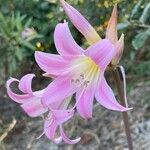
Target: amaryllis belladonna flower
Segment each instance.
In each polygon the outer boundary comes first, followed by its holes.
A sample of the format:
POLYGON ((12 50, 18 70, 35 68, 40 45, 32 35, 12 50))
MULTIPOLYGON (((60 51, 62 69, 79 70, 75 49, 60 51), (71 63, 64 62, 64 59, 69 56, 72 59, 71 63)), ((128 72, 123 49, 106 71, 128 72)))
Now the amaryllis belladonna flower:
MULTIPOLYGON (((99 41, 102 38, 99 35, 86 19, 82 16, 80 12, 79 12, 65 1, 64 0, 60 0, 61 3, 66 13, 70 20, 73 24, 84 36, 87 40, 90 45, 99 41)), ((112 65, 116 65, 118 64, 123 52, 124 46, 124 35, 123 33, 118 41, 117 24, 117 5, 115 5, 111 16, 109 21, 108 24, 106 31, 106 39, 109 39, 115 46, 115 54, 113 58, 111 63, 112 65)))
MULTIPOLYGON (((58 104, 53 110, 49 111, 48 108, 43 107, 42 103, 41 102, 41 98, 45 89, 43 90, 33 92, 31 86, 33 77, 35 77, 35 75, 33 74, 27 74, 20 79, 20 81, 14 78, 9 79, 6 84, 7 90, 7 92, 10 98, 21 105, 22 109, 31 117, 46 116, 44 120, 44 133, 43 131, 42 135, 44 134, 51 140, 56 143, 58 143, 62 140, 69 144, 73 144, 77 143, 80 139, 81 138, 78 138, 74 140, 70 140, 66 135, 63 129, 63 125, 62 124, 74 116, 74 111, 73 109, 67 110, 58 110, 62 108, 61 107, 65 106, 65 103, 58 104), (10 87, 12 83, 13 83, 16 82, 20 84, 18 84, 19 90, 24 94, 18 94, 13 92, 10 87), (60 133, 59 137, 56 137, 56 134, 58 130, 60 130, 60 133), (45 114, 48 113, 48 115, 45 114)), ((66 103, 69 100, 71 99, 66 99, 66 103)))
POLYGON ((44 91, 42 99, 42 103, 44 107, 55 108, 56 106, 64 101, 64 99, 76 93, 76 108, 80 115, 84 118, 92 118, 92 109, 94 98, 95 97, 98 102, 105 107, 112 110, 121 111, 126 111, 130 108, 126 108, 120 105, 115 98, 115 97, 104 76, 104 72, 106 68, 111 61, 114 55, 115 51, 114 46, 109 40, 105 39, 101 40, 96 43, 92 44, 86 51, 79 47, 72 37, 68 27, 68 23, 59 23, 56 27, 54 34, 55 45, 60 55, 49 54, 42 52, 36 52, 35 57, 36 61, 41 68, 48 74, 54 76, 58 76, 54 80, 44 91))
POLYGON ((20 79, 20 81, 14 78, 11 78, 7 81, 6 86, 8 95, 11 99, 20 104, 24 111, 31 117, 36 117, 41 115, 47 111, 48 109, 43 107, 43 105, 41 103, 41 98, 44 91, 44 90, 37 91, 33 92, 31 86, 32 80, 35 75, 33 74, 28 74, 24 76, 20 79), (15 82, 19 83, 18 86, 20 91, 24 93, 22 94, 17 94, 12 91, 10 87, 12 83, 13 83, 15 82))
POLYGON ((103 106, 111 110, 120 111, 126 111, 130 109, 122 106, 118 103, 115 97, 104 76, 104 73, 108 65, 115 59, 118 64, 121 54, 119 49, 123 49, 123 35, 118 42, 117 36, 113 37, 110 33, 117 34, 115 18, 116 11, 116 7, 115 7, 107 29, 106 35, 106 39, 102 40, 94 29, 80 13, 71 6, 64 1, 60 0, 67 14, 73 23, 80 32, 84 35, 91 45, 91 46, 84 50, 75 42, 72 36, 68 27, 68 23, 60 23, 56 26, 54 34, 54 40, 56 48, 59 54, 50 54, 42 52, 35 52, 35 57, 36 61, 40 67, 45 73, 45 75, 50 77, 54 77, 54 81, 51 83, 43 90, 35 92, 32 92, 31 85, 31 81, 34 75, 30 74, 26 75, 19 81, 16 79, 11 78, 11 79, 7 81, 7 91, 10 98, 19 103, 24 110, 29 116, 34 117, 42 115, 46 112, 49 113, 44 122, 44 134, 55 143, 59 142, 63 139, 66 143, 73 144, 77 143, 81 139, 71 140, 64 134, 63 128, 63 123, 70 119, 74 114, 74 109, 76 108, 80 115, 82 117, 87 119, 92 117, 92 109, 94 98, 103 106), (25 94, 19 95, 15 93, 10 89, 10 84, 15 81, 19 82, 19 89, 25 94), (69 97, 76 93, 76 101, 74 107, 71 109, 67 109, 71 99, 69 97), (56 133, 59 129, 60 133, 57 139, 56 133))

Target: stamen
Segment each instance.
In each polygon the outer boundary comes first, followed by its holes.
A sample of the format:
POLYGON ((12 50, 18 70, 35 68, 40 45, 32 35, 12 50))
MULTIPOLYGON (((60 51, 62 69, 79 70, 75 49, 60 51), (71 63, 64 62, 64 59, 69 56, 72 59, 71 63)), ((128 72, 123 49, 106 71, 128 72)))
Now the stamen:
POLYGON ((74 83, 76 81, 73 79, 71 79, 71 83, 74 83))
POLYGON ((83 86, 86 87, 87 87, 90 82, 91 81, 84 81, 83 86))
MULTIPOLYGON (((98 76, 95 74, 99 73, 99 68, 90 58, 86 57, 82 60, 85 64, 82 66, 80 67, 82 68, 78 67, 80 68, 76 71, 78 72, 78 70, 79 70, 83 71, 78 74, 77 75, 75 71, 75 75, 74 77, 76 78, 71 79, 71 83, 75 84, 72 86, 75 86, 75 88, 85 88, 90 85, 88 84, 94 81, 96 76, 98 76)), ((81 65, 81 63, 79 64, 81 65)))
POLYGON ((80 79, 76 79, 75 82, 76 83, 80 83, 80 79))
POLYGON ((84 78, 84 74, 80 74, 80 76, 83 80, 84 78))

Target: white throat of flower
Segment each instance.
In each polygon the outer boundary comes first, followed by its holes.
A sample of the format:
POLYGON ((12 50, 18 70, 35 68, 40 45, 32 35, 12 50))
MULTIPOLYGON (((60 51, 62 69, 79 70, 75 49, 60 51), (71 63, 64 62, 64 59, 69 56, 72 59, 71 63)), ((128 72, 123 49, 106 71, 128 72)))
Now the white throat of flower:
POLYGON ((86 56, 83 57, 79 58, 73 61, 74 62, 70 65, 74 66, 73 76, 71 80, 72 85, 79 88, 85 88, 92 84, 95 84, 95 81, 96 83, 100 74, 100 70, 98 65, 90 58, 86 56))

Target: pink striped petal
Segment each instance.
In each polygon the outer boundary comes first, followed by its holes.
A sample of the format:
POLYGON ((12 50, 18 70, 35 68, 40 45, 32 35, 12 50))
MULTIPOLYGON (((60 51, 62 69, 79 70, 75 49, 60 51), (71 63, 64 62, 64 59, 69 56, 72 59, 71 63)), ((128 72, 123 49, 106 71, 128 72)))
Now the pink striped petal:
POLYGON ((86 119, 92 118, 92 113, 93 103, 95 91, 95 88, 91 86, 88 86, 84 91, 82 90, 78 92, 77 92, 76 96, 77 106, 77 111, 79 112, 80 116, 86 119))
POLYGON ((47 111, 48 109, 43 107, 43 105, 41 103, 41 99, 40 98, 34 97, 34 99, 27 102, 21 105, 21 106, 26 113, 31 117, 36 117, 41 115, 47 111))
POLYGON ((46 89, 44 93, 42 98, 42 102, 44 106, 51 106, 49 107, 53 108, 53 105, 54 103, 56 108, 57 102, 59 106, 62 101, 63 103, 63 100, 67 97, 71 96, 75 91, 73 88, 71 81, 71 77, 69 77, 69 75, 67 76, 61 76, 57 78, 51 83, 50 84, 46 89))
POLYGON ((60 128, 60 133, 62 137, 62 139, 63 139, 65 143, 70 144, 75 144, 79 142, 81 138, 79 138, 72 140, 67 137, 61 125, 60 128))
POLYGON ((92 44, 100 40, 101 39, 97 32, 95 30, 83 16, 74 8, 66 2, 64 0, 60 0, 61 3, 67 15, 73 24, 84 36, 90 44, 92 44))
POLYGON ((93 61, 95 61, 96 64, 99 65, 100 69, 105 70, 107 66, 111 61, 114 55, 114 46, 109 40, 105 39, 103 40, 102 40, 96 43, 91 46, 85 51, 85 55, 89 56, 93 61))
POLYGON ((58 142, 58 139, 61 140, 59 136, 59 138, 56 138, 56 132, 59 125, 61 126, 61 124, 65 122, 71 118, 74 114, 74 110, 70 110, 72 109, 68 110, 51 110, 51 115, 50 113, 49 119, 48 117, 46 121, 45 119, 44 127, 44 131, 46 136, 54 142, 56 142, 54 143, 58 142))
POLYGON ((35 78, 35 75, 33 74, 28 74, 24 76, 23 76, 20 81, 19 84, 19 88, 23 93, 27 93, 32 95, 33 94, 31 84, 32 86, 32 80, 34 76, 35 78))
POLYGON ((113 10, 110 20, 109 20, 106 32, 106 38, 108 39, 114 44, 118 41, 118 37, 117 26, 117 4, 116 4, 113 9, 113 10))
POLYGON ((52 112, 53 118, 53 120, 54 118, 58 125, 59 123, 59 125, 65 122, 71 118, 71 116, 72 118, 74 114, 74 110, 70 109, 71 110, 53 110, 52 112))
POLYGON ((13 100, 18 103, 24 103, 28 101, 33 100, 33 96, 28 94, 17 94, 12 91, 10 87, 10 85, 14 82, 19 82, 19 80, 13 78, 9 79, 6 83, 7 93, 9 97, 13 100))
POLYGON ((112 60, 112 64, 115 65, 117 65, 119 62, 123 53, 124 47, 124 34, 122 34, 119 40, 116 42, 115 47, 115 54, 112 60))
POLYGON ((36 51, 35 53, 35 57, 36 61, 40 68, 48 74, 56 76, 60 75, 61 72, 65 69, 68 64, 68 61, 64 60, 60 55, 50 54, 42 52, 36 51))
POLYGON ((130 108, 126 108, 119 104, 116 99, 112 90, 107 83, 104 77, 102 77, 97 88, 97 90, 95 96, 97 101, 103 106, 108 109, 117 111, 121 111, 121 112, 125 111, 130 110, 130 108))
POLYGON ((79 55, 83 53, 83 49, 76 43, 72 36, 68 26, 68 23, 60 23, 56 26, 54 34, 54 40, 56 48, 59 54, 63 56, 72 55, 79 55))
POLYGON ((51 120, 45 120, 44 125, 44 132, 46 136, 46 137, 54 142, 55 141, 56 131, 57 131, 58 125, 55 121, 51 120))

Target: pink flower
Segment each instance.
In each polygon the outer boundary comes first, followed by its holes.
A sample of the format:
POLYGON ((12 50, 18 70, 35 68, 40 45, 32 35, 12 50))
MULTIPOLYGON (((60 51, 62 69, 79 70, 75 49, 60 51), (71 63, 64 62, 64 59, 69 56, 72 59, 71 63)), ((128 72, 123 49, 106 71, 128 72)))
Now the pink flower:
POLYGON ((54 34, 55 45, 60 55, 49 54, 41 52, 36 52, 35 57, 36 61, 41 68, 50 76, 57 76, 51 84, 46 88, 42 97, 42 104, 46 107, 50 108, 55 109, 56 105, 61 103, 68 97, 76 93, 76 105, 78 113, 84 118, 92 118, 92 109, 94 96, 98 102, 103 106, 109 109, 119 111, 126 111, 130 109, 122 106, 118 103, 111 89, 108 85, 106 81, 104 76, 104 72, 106 68, 111 61, 114 55, 114 46, 108 39, 101 40, 93 44, 86 50, 84 50, 80 47, 77 44, 74 40, 71 34, 67 23, 59 23, 56 27, 54 34))
POLYGON ((41 98, 44 91, 44 90, 37 91, 33 92, 31 86, 32 78, 36 76, 33 74, 28 74, 24 76, 23 76, 20 81, 14 78, 9 79, 6 84, 7 92, 10 98, 14 101, 20 104, 24 111, 31 117, 36 117, 41 115, 47 111, 48 109, 43 107, 43 105, 41 103, 41 98), (20 91, 24 93, 22 94, 17 94, 12 91, 10 87, 10 85, 14 82, 18 82, 19 84, 18 86, 20 91))
MULTIPOLYGON (((67 110, 51 110, 49 111, 47 107, 43 107, 42 103, 41 102, 41 98, 43 94, 44 90, 33 92, 31 86, 32 78, 36 76, 33 74, 28 74, 24 76, 23 76, 20 81, 16 79, 12 78, 8 80, 6 84, 7 90, 7 92, 10 98, 14 101, 20 104, 21 104, 22 109, 31 117, 35 117, 47 115, 44 113, 49 113, 45 120, 44 121, 44 131, 42 135, 44 134, 51 140, 56 143, 58 143, 62 140, 69 144, 74 144, 78 142, 79 142, 80 138, 78 138, 74 140, 70 140, 66 135, 63 129, 63 125, 62 124, 74 116, 74 111, 73 109, 67 110), (19 90, 24 94, 17 94, 12 91, 10 87, 13 82, 17 82, 19 83, 18 88, 19 86, 19 90), (58 138, 56 138, 56 132, 58 129, 59 126, 60 133, 60 137, 58 138)), ((55 105, 57 109, 60 109, 60 107, 64 108, 65 103, 63 104, 58 104, 57 106, 55 105)), ((66 99, 66 101, 69 100, 71 99, 66 99)))
MULTIPOLYGON (((60 0, 61 3, 66 13, 70 20, 77 29, 82 33, 89 43, 90 45, 99 41, 101 38, 95 30, 85 18, 74 8, 65 1, 64 0, 60 0)), ((108 23, 108 26, 106 30, 106 39, 109 39, 114 45, 115 43, 115 54, 112 59, 112 62, 110 62, 114 65, 116 65, 118 64, 123 52, 124 46, 124 37, 123 33, 118 41, 117 24, 117 5, 115 5, 113 10, 112 14, 108 23)))
POLYGON ((45 73, 44 76, 55 78, 45 89, 38 91, 33 92, 31 86, 32 80, 34 76, 33 74, 28 74, 22 77, 20 81, 16 79, 12 78, 7 81, 7 92, 10 98, 16 102, 20 104, 24 111, 31 117, 35 117, 48 114, 48 115, 44 121, 44 134, 51 140, 56 143, 58 143, 62 140, 69 144, 74 144, 80 141, 80 137, 74 140, 70 140, 66 135, 63 129, 63 124, 74 116, 74 111, 75 107, 82 118, 88 119, 92 117, 92 110, 94 98, 103 106, 108 109, 122 112, 130 109, 131 108, 126 108, 120 105, 116 99, 113 92, 107 82, 104 76, 104 72, 109 64, 114 61, 114 64, 118 63, 121 55, 119 49, 123 49, 123 34, 119 40, 118 40, 116 24, 116 17, 117 7, 115 6, 110 20, 108 26, 106 33, 106 39, 101 39, 95 30, 79 12, 63 0, 60 0, 67 14, 75 26, 85 37, 89 42, 92 45, 85 50, 80 47, 74 40, 71 34, 67 23, 60 23, 56 26, 54 34, 54 40, 56 48, 59 54, 50 54, 42 52, 35 52, 35 58, 37 63, 40 67, 45 73), (11 90, 10 86, 14 81, 19 83, 18 87, 24 94, 16 94, 11 90), (71 99, 68 97, 72 97, 73 94, 76 94, 76 100, 75 104, 72 109, 68 109, 71 99), (56 133, 59 133, 59 136, 57 137, 56 133))
POLYGON ((73 117, 74 113, 74 110, 73 109, 67 110, 51 110, 51 113, 47 116, 49 117, 45 120, 44 127, 44 134, 51 140, 56 143, 60 143, 62 139, 66 142, 65 143, 71 144, 75 144, 80 141, 80 138, 78 138, 74 140, 70 140, 66 135, 63 129, 63 128, 62 124, 68 120, 72 117, 73 117), (60 135, 61 136, 56 137, 56 132, 58 129, 59 127, 60 135))

